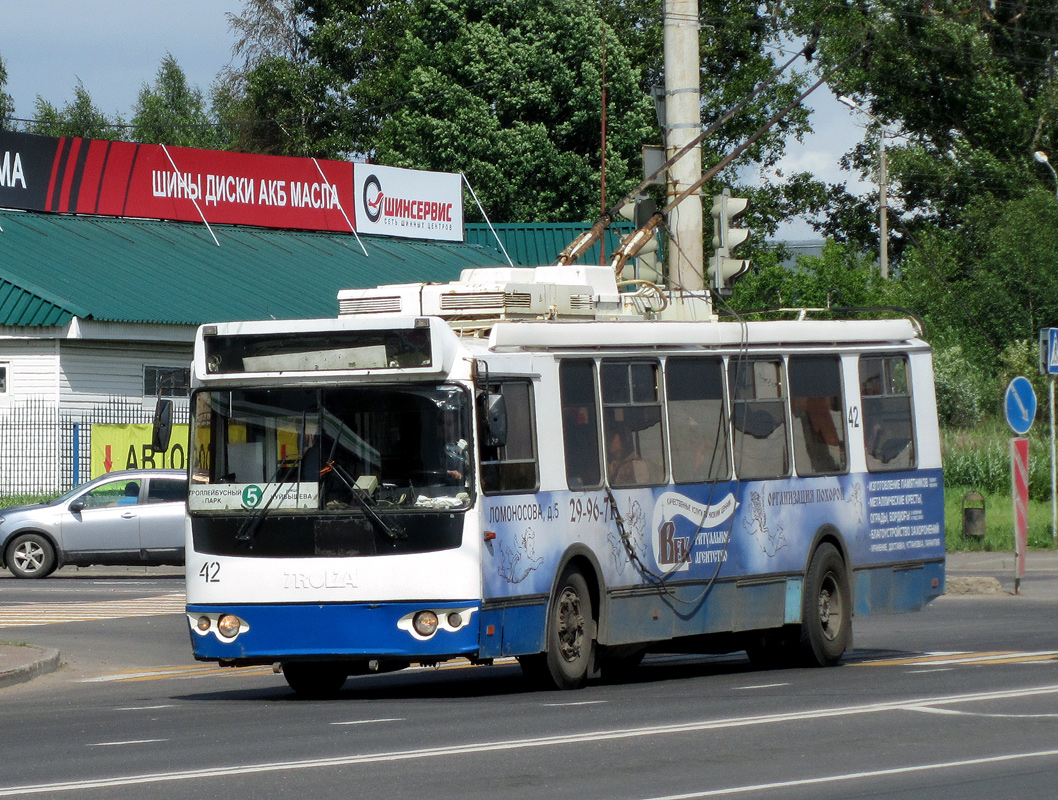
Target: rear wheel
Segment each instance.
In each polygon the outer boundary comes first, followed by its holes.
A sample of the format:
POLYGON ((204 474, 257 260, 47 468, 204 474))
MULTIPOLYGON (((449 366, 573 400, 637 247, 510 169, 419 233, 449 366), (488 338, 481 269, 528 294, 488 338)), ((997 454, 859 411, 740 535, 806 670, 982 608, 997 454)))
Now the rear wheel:
POLYGON ((335 696, 345 683, 348 676, 346 665, 323 662, 284 662, 282 666, 284 676, 289 686, 298 696, 310 699, 321 699, 335 696))
POLYGON ((851 624, 852 610, 848 576, 844 560, 833 545, 826 543, 819 545, 813 556, 806 576, 803 602, 800 644, 802 655, 810 665, 829 666, 839 663, 851 640, 851 624))
POLYGON ((9 569, 15 577, 26 579, 36 579, 43 578, 53 572, 56 566, 56 555, 54 547, 48 539, 40 534, 28 533, 15 536, 8 547, 5 560, 9 569))

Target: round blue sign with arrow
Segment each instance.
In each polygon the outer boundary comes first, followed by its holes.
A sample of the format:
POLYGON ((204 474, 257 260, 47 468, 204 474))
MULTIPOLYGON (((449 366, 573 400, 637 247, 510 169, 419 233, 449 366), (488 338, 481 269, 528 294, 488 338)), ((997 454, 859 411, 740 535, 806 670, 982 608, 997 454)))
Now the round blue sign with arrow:
POLYGON ((1034 420, 1037 404, 1035 393, 1029 380, 1021 375, 1011 380, 1006 390, 1004 405, 1007 422, 1016 434, 1023 435, 1029 431, 1034 420))

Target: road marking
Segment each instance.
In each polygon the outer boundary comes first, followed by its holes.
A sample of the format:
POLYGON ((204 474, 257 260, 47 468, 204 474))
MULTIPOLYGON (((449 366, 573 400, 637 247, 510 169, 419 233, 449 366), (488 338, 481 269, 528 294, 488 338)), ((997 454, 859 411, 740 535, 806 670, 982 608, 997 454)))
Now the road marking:
POLYGON ((250 676, 271 675, 275 673, 271 666, 248 667, 235 668, 210 665, 200 666, 167 666, 115 673, 80 680, 83 683, 134 682, 169 678, 184 679, 209 676, 250 676))
POLYGON ((543 704, 543 707, 569 707, 584 706, 598 704, 606 704, 610 701, 602 700, 596 700, 592 701, 574 701, 562 703, 547 703, 543 704))
POLYGON ((145 711, 167 709, 176 707, 175 704, 163 704, 158 705, 135 707, 121 707, 114 709, 117 711, 145 711))
POLYGON ((132 740, 109 742, 91 743, 85 746, 92 747, 108 747, 134 745, 142 744, 157 743, 169 741, 169 739, 157 738, 155 739, 150 739, 132 740))
POLYGON ((988 652, 938 653, 930 653, 917 656, 892 658, 857 662, 851 662, 849 666, 859 667, 866 666, 902 666, 913 665, 938 667, 953 665, 988 665, 1018 663, 1044 663, 1058 659, 1058 651, 1038 651, 1030 652, 1008 651, 986 651, 988 652))
POLYGON ((26 603, 9 606, 0 610, 0 628, 37 626, 51 624, 161 615, 178 613, 183 614, 185 610, 185 596, 182 592, 145 598, 83 603, 26 603))
POLYGON ((380 719, 345 721, 328 723, 335 726, 358 725, 393 722, 405 721, 405 718, 378 718, 380 719))
POLYGON ((851 781, 910 774, 939 769, 953 769, 1031 759, 1058 757, 1058 749, 1032 752, 1018 753, 928 764, 914 765, 869 771, 850 773, 761 784, 747 785, 674 795, 656 796, 645 800, 692 800, 711 797, 763 792, 778 789, 813 786, 851 781))
POLYGON ((735 687, 736 690, 752 690, 776 688, 787 686, 789 685, 789 683, 781 682, 779 683, 761 684, 735 687))
MULTIPOLYGON (((927 707, 960 705, 970 703, 1058 695, 1058 684, 1020 689, 914 698, 885 702, 755 716, 701 720, 684 723, 628 728, 618 728, 524 739, 472 742, 467 744, 300 760, 263 762, 238 766, 211 767, 178 771, 133 774, 99 779, 77 780, 0 787, 0 797, 112 788, 119 786, 140 786, 227 777, 419 760, 562 746, 731 729, 735 728, 901 711, 914 711, 927 707)), ((774 785, 775 787, 807 785, 936 769, 1026 759, 1058 756, 1058 749, 1037 752, 1005 755, 844 775, 803 779, 774 785)), ((772 784, 710 791, 712 795, 763 790, 772 784)), ((707 797, 709 792, 671 797, 707 797)))

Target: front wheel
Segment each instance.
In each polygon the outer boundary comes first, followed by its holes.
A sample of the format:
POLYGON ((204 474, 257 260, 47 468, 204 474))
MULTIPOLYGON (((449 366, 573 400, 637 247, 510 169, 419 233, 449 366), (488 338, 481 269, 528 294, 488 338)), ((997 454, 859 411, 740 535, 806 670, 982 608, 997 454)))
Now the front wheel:
POLYGON ((804 593, 800 642, 802 654, 810 665, 831 666, 840 662, 844 653, 851 641, 851 626, 852 608, 848 577, 845 562, 836 548, 828 543, 823 543, 814 553, 806 576, 804 593))
POLYGON ((50 541, 44 536, 32 532, 14 537, 9 546, 6 555, 6 564, 13 575, 18 578, 29 579, 37 579, 47 577, 56 567, 56 552, 50 541))
POLYGON ((585 684, 592 663, 595 634, 595 627, 591 597, 585 577, 576 568, 569 568, 563 573, 549 607, 547 635, 548 647, 545 660, 548 675, 552 683, 559 689, 575 689, 585 684))

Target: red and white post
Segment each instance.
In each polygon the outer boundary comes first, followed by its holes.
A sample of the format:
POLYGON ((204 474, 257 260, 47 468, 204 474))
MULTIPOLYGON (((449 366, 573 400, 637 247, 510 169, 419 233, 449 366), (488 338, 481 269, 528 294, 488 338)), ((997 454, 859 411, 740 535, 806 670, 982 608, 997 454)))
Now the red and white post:
POLYGON ((1029 467, 1029 439, 1022 437, 1011 439, 1011 461, 1014 533, 1015 553, 1015 594, 1019 593, 1021 581, 1025 573, 1025 562, 1027 546, 1029 467))

